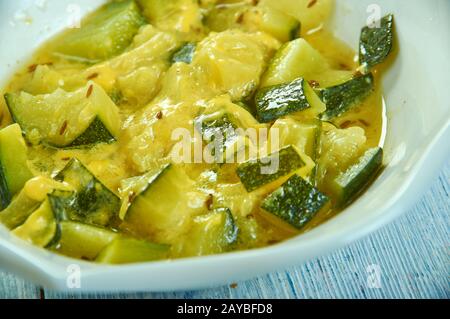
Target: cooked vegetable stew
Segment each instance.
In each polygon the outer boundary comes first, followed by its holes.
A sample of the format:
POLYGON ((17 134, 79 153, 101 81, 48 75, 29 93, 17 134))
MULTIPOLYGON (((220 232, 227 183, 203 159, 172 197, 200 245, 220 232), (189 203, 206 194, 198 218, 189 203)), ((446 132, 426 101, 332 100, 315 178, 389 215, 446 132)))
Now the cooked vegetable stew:
POLYGON ((380 171, 383 161, 384 114, 380 84, 381 68, 392 55, 394 19, 391 14, 381 19, 379 26, 362 28, 358 54, 334 36, 326 26, 333 9, 333 0, 169 0, 125 0, 109 2, 83 20, 80 28, 67 30, 41 47, 25 67, 17 72, 3 92, 5 99, 0 101, 0 221, 17 236, 33 244, 67 256, 103 263, 119 264, 214 254, 272 245, 306 231, 335 215, 363 192, 380 171), (182 132, 189 132, 192 138, 181 146, 182 132))

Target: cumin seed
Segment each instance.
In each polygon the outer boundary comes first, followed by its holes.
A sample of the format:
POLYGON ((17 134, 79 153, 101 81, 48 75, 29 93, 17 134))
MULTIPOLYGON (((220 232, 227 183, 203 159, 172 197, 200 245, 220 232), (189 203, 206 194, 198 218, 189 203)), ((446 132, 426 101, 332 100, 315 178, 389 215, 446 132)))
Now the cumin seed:
POLYGON ((310 8, 314 6, 317 2, 317 0, 312 0, 308 3, 307 8, 310 8))
POLYGON ((68 125, 68 121, 66 120, 65 120, 62 125, 59 133, 61 134, 59 135, 63 135, 64 134, 66 130, 68 125))
POLYGON ((93 85, 91 84, 88 89, 86 94, 86 98, 89 98, 91 95, 93 91, 93 85))

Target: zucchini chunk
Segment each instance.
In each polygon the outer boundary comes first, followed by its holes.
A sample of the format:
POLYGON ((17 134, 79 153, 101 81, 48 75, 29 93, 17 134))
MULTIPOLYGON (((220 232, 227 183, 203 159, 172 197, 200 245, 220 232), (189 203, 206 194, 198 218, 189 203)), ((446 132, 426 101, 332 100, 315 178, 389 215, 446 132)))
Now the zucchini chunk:
POLYGON ((394 16, 390 13, 377 22, 381 26, 377 27, 371 27, 367 26, 362 29, 360 37, 359 54, 359 61, 364 70, 368 71, 375 66, 384 62, 389 55, 391 53, 394 39, 394 16))
POLYGON ((230 249, 234 243, 236 243, 238 236, 238 229, 230 209, 226 208, 217 208, 210 213, 194 217, 192 226, 183 244, 182 254, 188 256, 201 256, 221 253, 230 249))
POLYGON ((27 164, 27 148, 22 136, 20 125, 14 124, 0 130, 0 210, 5 209, 11 202, 13 196, 22 189, 26 181, 33 177, 33 176, 27 164))
POLYGON ((255 101, 257 112, 258 121, 265 123, 271 122, 286 115, 312 108, 315 102, 317 108, 323 109, 322 103, 308 83, 302 78, 298 78, 292 82, 285 84, 277 85, 263 88, 255 95, 255 101))
POLYGON ((107 4, 97 12, 81 22, 81 28, 73 29, 62 37, 55 48, 55 53, 71 59, 85 61, 91 63, 102 61, 122 53, 130 44, 141 26, 145 24, 145 19, 141 14, 139 8, 133 0, 126 1, 115 1, 107 4))
POLYGON ((194 122, 196 128, 202 135, 203 141, 207 143, 214 143, 207 146, 212 148, 211 153, 216 163, 224 163, 227 159, 231 157, 235 158, 237 153, 245 151, 251 142, 245 135, 245 129, 252 127, 256 128, 260 125, 249 111, 236 104, 232 103, 229 96, 225 95, 210 100, 203 114, 197 117, 194 122))
POLYGON ((117 238, 109 244, 99 255, 95 260, 100 263, 115 264, 135 263, 152 261, 164 259, 167 258, 170 247, 169 245, 164 245, 152 243, 147 241, 128 238, 117 238))
POLYGON ((120 210, 121 203, 119 197, 112 192, 97 179, 80 161, 74 158, 68 163, 64 169, 57 174, 55 178, 58 181, 65 182, 74 187, 75 192, 55 192, 50 195, 50 201, 58 217, 62 220, 70 220, 105 227, 113 227, 118 223, 119 219, 118 215, 120 210))
POLYGON ((192 62, 196 48, 196 43, 195 43, 190 42, 185 44, 172 55, 171 62, 173 63, 182 62, 188 64, 192 62))
POLYGON ((41 176, 37 176, 27 181, 22 189, 13 199, 10 205, 4 210, 0 212, 0 222, 10 229, 13 229, 23 224, 28 217, 38 208, 43 201, 47 199, 47 195, 57 189, 62 190, 70 190, 69 186, 60 183, 50 178, 41 176))
POLYGON ((55 251, 59 253, 70 257, 82 259, 94 260, 104 248, 120 235, 119 234, 107 229, 77 222, 67 221, 60 221, 58 228, 58 233, 54 241, 51 245, 51 248, 55 251))
POLYGON ((230 5, 226 7, 220 4, 211 10, 205 20, 205 23, 211 31, 220 32, 230 29, 234 29, 239 28, 249 32, 262 31, 271 35, 282 42, 286 42, 294 39, 298 37, 300 33, 301 24, 297 19, 274 8, 264 5, 261 3, 255 6, 243 2, 230 5))
POLYGON ((189 205, 189 193, 193 188, 193 183, 186 174, 183 169, 173 164, 166 164, 160 170, 149 178, 146 188, 141 193, 137 194, 135 198, 132 202, 125 217, 125 227, 131 231, 143 237, 148 237, 157 242, 170 244, 174 240, 181 234, 185 232, 189 222, 192 208, 189 205))
POLYGON ((267 6, 263 6, 260 2, 257 7, 260 9, 255 12, 259 15, 259 19, 256 24, 260 30, 268 33, 275 37, 282 42, 290 41, 295 39, 299 36, 301 27, 301 23, 295 18, 280 11, 273 8, 267 6))
POLYGON ((326 105, 326 111, 321 115, 321 119, 325 121, 331 120, 343 114, 362 102, 373 92, 374 82, 373 75, 371 73, 357 77, 343 84, 332 87, 326 88, 321 91, 322 100, 326 105))
POLYGON ((149 21, 153 25, 162 30, 175 30, 180 32, 187 33, 202 29, 202 15, 197 0, 169 0, 171 1, 163 0, 137 0, 143 10, 143 14, 149 21))
POLYGON ((277 151, 267 157, 249 161, 239 165, 236 172, 242 183, 248 192, 251 192, 266 185, 286 176, 305 169, 310 171, 311 165, 307 163, 305 157, 301 156, 297 149, 292 146, 288 146, 277 151))
POLYGON ((280 48, 270 63, 267 70, 262 79, 262 87, 277 85, 290 82, 300 77, 306 78, 308 80, 317 80, 315 77, 317 73, 321 73, 327 70, 328 64, 324 57, 317 51, 304 39, 300 38, 287 43, 280 48))
POLYGON ((73 92, 69 92, 59 89, 53 93, 33 96, 24 92, 17 94, 6 94, 5 98, 9 109, 15 122, 21 126, 27 140, 33 144, 45 143, 51 146, 65 148, 71 148, 88 147, 98 143, 109 143, 114 142, 119 133, 121 125, 119 111, 117 107, 101 87, 93 82, 89 82, 85 87, 73 92))
MULTIPOLYGON (((276 121, 271 128, 279 131, 278 137, 280 147, 292 145, 301 151, 309 157, 315 162, 318 161, 321 145, 322 125, 322 121, 318 119, 314 119, 305 121, 300 121, 290 118, 284 118, 276 121)), ((315 166, 310 175, 310 181, 316 181, 317 166, 315 166)))
POLYGON ((262 208, 266 211, 274 215, 298 230, 302 229, 315 215, 325 208, 327 203, 329 202, 329 198, 298 175, 293 175, 290 179, 279 188, 265 198, 262 204, 262 208))
POLYGON ((8 228, 13 229, 23 224, 28 217, 38 208, 41 202, 29 197, 25 190, 22 190, 12 201, 7 208, 0 212, 0 222, 8 228))
POLYGON ((56 234, 57 229, 57 225, 55 217, 49 201, 45 200, 37 210, 30 215, 27 219, 24 224, 16 228, 12 232, 13 234, 26 241, 40 247, 45 247, 52 241, 56 234))
POLYGON ((378 147, 376 148, 372 148, 368 150, 359 158, 355 164, 351 166, 344 172, 339 175, 334 181, 331 186, 333 193, 337 200, 337 205, 340 207, 345 206, 361 192, 367 184, 371 182, 373 178, 381 168, 383 159, 383 152, 382 148, 378 147))

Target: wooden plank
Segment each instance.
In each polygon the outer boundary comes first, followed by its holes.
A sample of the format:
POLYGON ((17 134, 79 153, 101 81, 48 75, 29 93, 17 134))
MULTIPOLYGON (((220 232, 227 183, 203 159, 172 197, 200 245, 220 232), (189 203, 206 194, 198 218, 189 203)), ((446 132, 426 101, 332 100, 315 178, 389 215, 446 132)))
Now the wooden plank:
POLYGON ((35 299, 40 298, 40 289, 34 285, 23 280, 11 274, 3 272, 0 272, 0 299, 35 299))

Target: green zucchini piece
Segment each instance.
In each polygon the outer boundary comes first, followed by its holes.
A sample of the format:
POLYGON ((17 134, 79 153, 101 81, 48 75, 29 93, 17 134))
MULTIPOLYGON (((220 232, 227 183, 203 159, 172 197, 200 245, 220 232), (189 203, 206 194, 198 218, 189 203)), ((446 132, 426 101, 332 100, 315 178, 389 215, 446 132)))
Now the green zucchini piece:
POLYGON ((247 191, 251 192, 261 187, 277 180, 283 177, 293 173, 306 166, 306 164, 304 160, 297 150, 291 145, 271 154, 265 158, 250 161, 240 164, 237 169, 236 172, 247 191))
POLYGON ((230 209, 226 208, 218 208, 210 213, 204 215, 196 216, 193 220, 193 224, 184 242, 182 254, 188 256, 201 256, 221 253, 230 249, 234 243, 236 243, 238 235, 238 229, 230 209))
POLYGON ((263 200, 262 207, 263 209, 279 218, 300 231, 314 216, 324 208, 329 201, 329 198, 299 176, 294 174, 289 180, 263 200))
POLYGON ((259 22, 257 24, 259 29, 272 35, 282 42, 285 42, 293 40, 299 37, 300 34, 301 24, 297 19, 278 10, 270 7, 259 4, 258 5, 259 12, 257 11, 261 16, 259 22))
POLYGON ((58 181, 65 182, 74 187, 77 192, 55 192, 50 195, 50 200, 52 205, 60 219, 65 220, 70 220, 105 227, 115 227, 119 221, 119 214, 121 203, 119 197, 116 195, 105 186, 77 159, 72 159, 61 172, 58 173, 55 178, 58 181))
POLYGON ((13 230, 12 233, 17 236, 28 242, 40 247, 45 247, 52 241, 56 234, 57 230, 57 224, 50 204, 48 200, 45 200, 38 209, 29 216, 25 222, 25 223, 18 227, 13 230))
POLYGON ((162 30, 174 30, 185 33, 192 33, 193 31, 202 29, 202 15, 197 0, 172 0, 168 1, 156 0, 137 0, 142 9, 145 17, 149 20, 151 24, 162 30))
MULTIPOLYGON (((221 163, 224 162, 224 158, 227 148, 232 146, 236 143, 239 138, 236 130, 238 127, 235 120, 231 118, 231 115, 227 113, 221 114, 216 114, 198 118, 197 121, 201 118, 201 129, 202 137, 205 142, 210 143, 214 142, 218 144, 219 150, 217 150, 215 146, 211 151, 211 155, 215 156, 215 162, 221 163)), ((200 127, 200 122, 197 122, 199 125, 200 127)))
POLYGON ((373 92, 374 82, 373 74, 369 73, 355 78, 343 84, 332 87, 326 88, 321 91, 321 96, 323 101, 326 105, 326 111, 321 115, 321 119, 325 121, 331 120, 343 114, 362 102, 373 92))
POLYGON ((292 82, 263 88, 264 89, 259 90, 255 97, 255 101, 257 112, 258 121, 265 123, 271 122, 281 117, 308 109, 312 108, 312 103, 318 103, 320 108, 322 103, 321 103, 315 92, 303 78, 298 78, 292 82))
POLYGON ((129 208, 125 217, 125 227, 132 232, 144 237, 149 237, 156 242, 165 243, 170 243, 177 238, 180 234, 185 232, 190 219, 189 193, 193 188, 193 183, 186 174, 179 166, 172 164, 166 164, 155 174, 150 176, 148 180, 147 185, 142 192, 136 195, 129 208))
POLYGON ((61 221, 59 224, 57 237, 52 247, 53 250, 59 253, 70 257, 82 259, 94 260, 104 248, 120 235, 119 234, 110 230, 77 222, 67 221, 61 221))
POLYGON ((207 147, 212 149, 210 149, 216 163, 223 163, 230 158, 235 159, 237 153, 245 152, 248 148, 251 142, 245 134, 245 130, 249 128, 255 128, 260 125, 249 111, 237 104, 232 103, 228 96, 220 96, 210 101, 203 114, 197 117, 194 122, 195 127, 202 135, 203 142, 209 143, 207 147))
POLYGON ((337 200, 337 205, 340 207, 345 206, 361 192, 367 184, 371 182, 373 178, 381 168, 383 159, 383 149, 379 147, 375 148, 372 148, 366 151, 358 160, 355 164, 351 166, 344 172, 338 175, 338 176, 334 181, 331 186, 333 193, 337 200))
POLYGON ((157 244, 146 241, 129 238, 117 238, 104 249, 96 259, 97 262, 111 264, 120 264, 144 262, 159 260, 167 258, 170 247, 169 245, 165 245, 157 244))
POLYGON ((261 87, 271 86, 288 83, 300 77, 306 78, 308 80, 316 80, 316 74, 325 72, 328 68, 328 64, 324 57, 317 51, 304 39, 300 38, 287 43, 280 48, 270 63, 267 70, 262 79, 261 87))
POLYGON ((7 208, 0 212, 0 222, 8 228, 13 229, 23 224, 28 217, 38 208, 41 202, 29 197, 23 188, 12 201, 7 208))
POLYGON ((33 177, 33 176, 27 164, 27 148, 22 136, 20 125, 14 124, 0 130, 0 210, 5 209, 11 202, 13 196, 22 189, 26 181, 33 177))
POLYGON ((55 53, 71 59, 86 61, 92 63, 108 59, 121 53, 129 46, 141 26, 145 24, 145 19, 141 14, 139 8, 133 0, 126 1, 114 1, 107 4, 98 11, 81 22, 81 28, 73 29, 62 37, 55 48, 55 53))
POLYGON ((205 24, 213 31, 220 32, 230 29, 234 29, 239 28, 249 32, 262 31, 268 33, 282 42, 286 42, 294 39, 298 37, 300 33, 301 24, 297 19, 274 8, 259 4, 256 6, 243 3, 237 3, 227 6, 220 4, 211 10, 208 14, 205 20, 205 24))
POLYGON ((362 29, 360 37, 359 54, 359 59, 360 63, 366 71, 371 69, 375 66, 384 62, 389 55, 391 53, 394 39, 394 16, 391 14, 384 16, 379 22, 379 27, 374 27, 366 26, 362 29))
POLYGON ((182 62, 188 64, 192 62, 196 48, 196 43, 195 43, 190 42, 185 44, 178 50, 172 55, 171 62, 173 63, 182 62))
MULTIPOLYGON (((291 145, 294 146, 308 156, 315 162, 318 160, 321 146, 322 125, 322 121, 318 119, 314 119, 305 121, 300 121, 290 118, 285 118, 277 120, 272 126, 271 129, 278 129, 279 146, 283 147, 291 145)), ((315 166, 310 175, 310 181, 315 181, 317 170, 317 166, 315 166)))
POLYGON ((6 94, 5 98, 9 109, 15 122, 21 126, 27 140, 33 144, 43 142, 52 146, 65 148, 82 147, 88 147, 98 143, 109 143, 114 142, 120 131, 121 122, 118 108, 101 87, 93 82, 89 82, 85 87, 73 92, 69 92, 59 89, 52 93, 34 96, 24 92, 16 94, 6 94))

